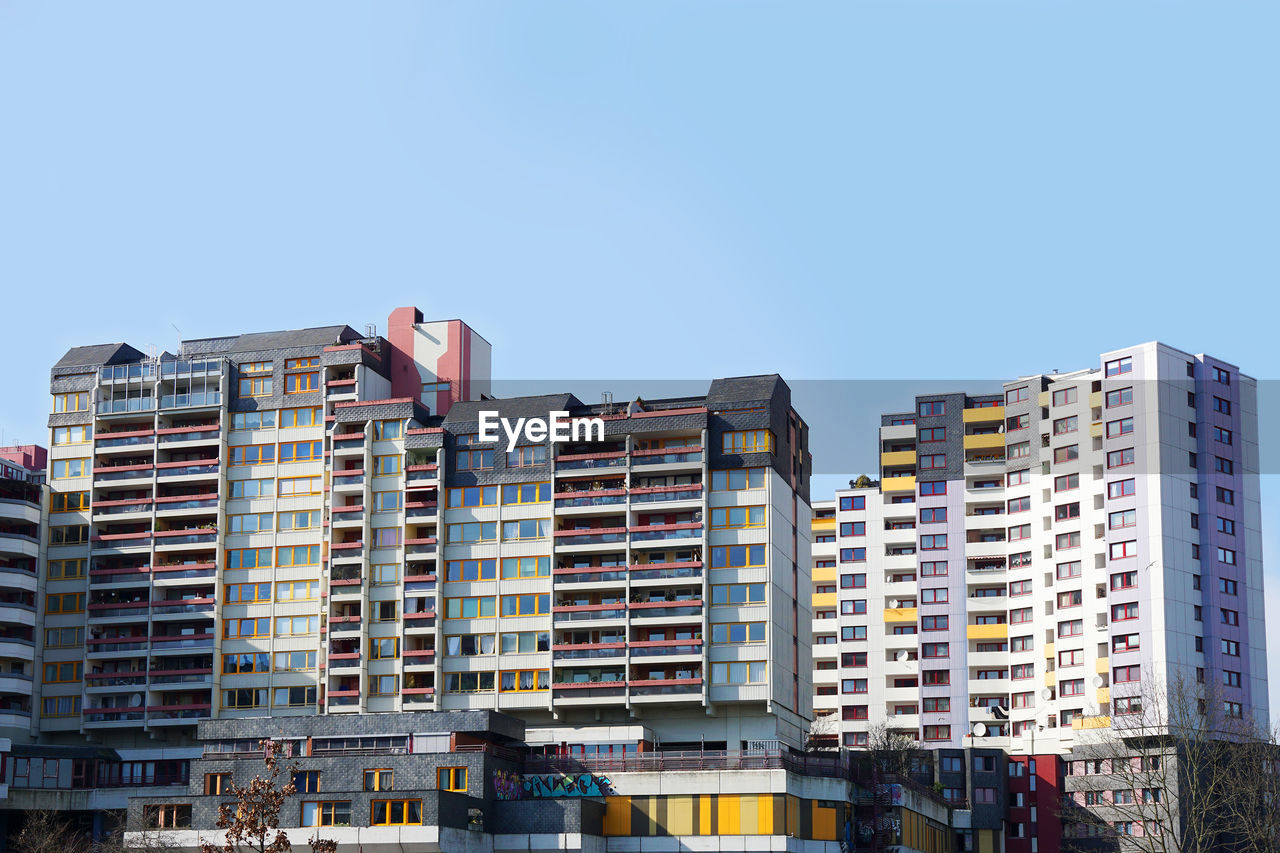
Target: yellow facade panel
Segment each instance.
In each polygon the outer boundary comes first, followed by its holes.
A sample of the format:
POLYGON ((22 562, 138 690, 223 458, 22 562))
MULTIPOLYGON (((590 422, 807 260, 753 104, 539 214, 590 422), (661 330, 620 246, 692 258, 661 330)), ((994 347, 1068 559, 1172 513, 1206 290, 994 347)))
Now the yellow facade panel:
POLYGON ((739 795, 720 794, 718 801, 719 812, 718 817, 718 835, 740 835, 740 811, 741 807, 739 795))
POLYGON ((1004 639, 1008 637, 1008 624, 986 624, 984 625, 967 625, 967 635, 968 639, 982 640, 995 639, 1004 639))
POLYGON ((881 480, 881 491, 886 493, 891 492, 914 492, 916 488, 916 477, 913 475, 906 476, 886 477, 881 480))
POLYGON ((604 819, 604 835, 609 836, 629 836, 631 832, 631 798, 627 796, 606 797, 606 811, 604 819))
POLYGON ((885 622, 913 622, 917 621, 918 608, 887 608, 883 610, 883 618, 885 622))
POLYGON ((1107 674, 1110 670, 1108 657, 1102 657, 1097 659, 1096 664, 1095 671, 1100 674, 1107 674))
POLYGON ((1096 689, 1096 701, 1099 705, 1110 702, 1110 691, 1109 687, 1102 687, 1096 689))
POLYGON ((835 583, 837 576, 837 569, 833 566, 829 567, 814 568, 811 572, 811 579, 815 584, 822 583, 835 583))
POLYGON ((964 435, 963 445, 965 450, 984 449, 1003 449, 1005 446, 1005 437, 1003 433, 994 433, 990 434, 970 435, 964 435))
POLYGON ((894 466, 915 465, 917 460, 917 455, 915 450, 903 451, 883 452, 881 456, 881 465, 887 467, 894 466))
POLYGON ((690 796, 671 796, 667 798, 666 807, 667 820, 665 829, 669 835, 677 836, 694 834, 694 798, 690 796))
POLYGON ((965 409, 963 413, 963 423, 971 423, 1001 421, 1004 419, 1004 406, 988 406, 965 409))

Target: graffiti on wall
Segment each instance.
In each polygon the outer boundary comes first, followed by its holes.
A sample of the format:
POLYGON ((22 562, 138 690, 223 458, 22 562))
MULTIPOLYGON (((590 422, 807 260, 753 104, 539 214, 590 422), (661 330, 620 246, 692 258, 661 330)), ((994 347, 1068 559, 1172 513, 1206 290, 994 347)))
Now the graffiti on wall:
POLYGON ((609 796, 614 793, 609 778, 589 773, 563 774, 531 774, 521 775, 510 771, 494 770, 494 786, 496 799, 511 800, 527 798, 597 797, 609 796))

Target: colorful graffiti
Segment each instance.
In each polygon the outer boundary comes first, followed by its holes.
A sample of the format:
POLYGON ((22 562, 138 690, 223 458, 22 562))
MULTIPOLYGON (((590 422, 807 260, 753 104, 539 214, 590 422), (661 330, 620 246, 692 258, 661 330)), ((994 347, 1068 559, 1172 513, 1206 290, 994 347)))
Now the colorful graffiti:
POLYGON ((496 800, 512 800, 521 799, 523 792, 520 774, 514 772, 499 769, 493 771, 493 781, 496 800))
POLYGON ((493 776, 495 797, 500 800, 513 800, 527 798, 598 797, 613 795, 610 778, 583 772, 571 775, 557 774, 546 774, 524 775, 502 770, 495 770, 493 776))

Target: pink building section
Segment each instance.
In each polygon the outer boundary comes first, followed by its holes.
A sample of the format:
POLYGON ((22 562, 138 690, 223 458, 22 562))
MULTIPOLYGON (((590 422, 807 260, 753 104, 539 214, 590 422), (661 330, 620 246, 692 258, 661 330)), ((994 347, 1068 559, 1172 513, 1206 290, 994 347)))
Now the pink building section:
POLYGON ((47 449, 38 445, 16 445, 18 446, 0 447, 0 458, 22 467, 30 471, 43 471, 47 464, 47 449))
POLYGON ((480 399, 481 394, 490 393, 491 369, 491 345, 464 322, 457 320, 424 322, 421 310, 411 306, 394 309, 389 316, 387 339, 391 346, 390 369, 393 398, 411 397, 421 400, 435 414, 444 416, 455 401, 480 399), (423 386, 448 382, 448 389, 423 392, 423 386))

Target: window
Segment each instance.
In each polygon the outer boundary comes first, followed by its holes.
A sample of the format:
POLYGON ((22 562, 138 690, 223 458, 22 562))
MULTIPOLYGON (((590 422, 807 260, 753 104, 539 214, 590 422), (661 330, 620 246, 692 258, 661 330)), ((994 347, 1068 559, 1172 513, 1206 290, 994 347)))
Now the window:
POLYGON ((868 692, 868 679, 856 678, 858 679, 844 679, 841 683, 841 692, 848 694, 864 694, 868 692))
POLYGON ((230 466, 242 466, 264 464, 272 464, 275 460, 275 446, 268 444, 263 445, 252 445, 234 446, 230 448, 231 455, 230 466))
POLYGON ((1012 665, 1010 674, 1012 679, 1019 680, 1034 678, 1035 674, 1035 665, 1030 663, 1016 664, 1012 665))
POLYGON ((495 599, 491 596, 482 596, 480 597, 445 598, 445 619, 470 618, 483 618, 495 616, 495 599))
POLYGON ((1228 445, 1233 444, 1233 434, 1231 430, 1215 426, 1213 429, 1213 435, 1216 441, 1228 445))
POLYGON ((47 566, 47 579, 52 580, 64 580, 77 579, 85 577, 86 559, 68 559, 66 560, 49 560, 47 566))
POLYGON ((931 535, 924 535, 920 537, 920 544, 921 550, 942 550, 948 547, 946 534, 935 534, 931 535))
POLYGON ((1221 639, 1221 653, 1229 656, 1240 657, 1240 643, 1237 641, 1221 639))
POLYGON ((765 683, 767 676, 767 666, 765 661, 743 661, 730 663, 711 663, 711 684, 756 684, 765 683))
POLYGON ((532 556, 528 557, 510 557, 502 559, 502 575, 503 580, 512 579, 544 577, 550 577, 550 558, 546 556, 532 556))
POLYGON ((320 390, 319 372, 305 372, 288 374, 285 377, 285 394, 291 394, 314 392, 320 390))
POLYGON ((455 467, 459 470, 480 470, 494 468, 494 450, 490 448, 476 448, 474 449, 460 449, 455 452, 455 467))
POLYGON ((1126 435, 1132 434, 1134 430, 1134 419, 1131 417, 1107 422, 1106 427, 1106 434, 1108 438, 1114 438, 1126 435))
POLYGON ((188 804, 162 804, 158 805, 145 805, 144 810, 146 825, 150 828, 186 828, 191 826, 191 816, 192 806, 188 804))
POLYGON ((53 428, 53 444, 56 446, 87 443, 92 440, 92 427, 87 425, 75 425, 73 426, 57 427, 53 428))
POLYGON ((395 475, 401 473, 401 457, 398 455, 383 455, 373 457, 374 467, 374 475, 378 476, 395 475))
POLYGON ((1080 505, 1077 501, 1072 503, 1057 505, 1055 508, 1055 520, 1060 521, 1074 519, 1080 517, 1080 505))
POLYGON ((450 561, 446 563, 446 581, 454 582, 459 581, 474 581, 493 580, 495 576, 496 561, 491 559, 475 560, 450 561))
POLYGON ((932 428, 923 428, 919 430, 919 442, 940 442, 946 440, 946 427, 934 427, 932 428))
POLYGON ((447 540, 454 544, 470 544, 497 541, 497 522, 470 522, 472 523, 451 524, 447 525, 447 540))
POLYGON ((43 682, 47 684, 52 683, 63 683, 78 682, 82 680, 82 663, 77 661, 45 664, 43 670, 43 682))
MULTIPOLYGON (((294 687, 273 688, 273 707, 296 707, 315 706, 317 701, 317 688, 313 686, 298 686, 294 687)), ((308 771, 316 774, 316 783, 318 787, 318 771, 308 771)))
POLYGON ((743 584, 729 584, 715 585, 711 586, 712 604, 717 605, 739 605, 764 603, 765 599, 765 583, 745 583, 743 584))
POLYGON ((317 632, 319 615, 305 615, 303 616, 281 616, 275 618, 275 631, 277 636, 286 636, 312 634, 317 632))
POLYGON ((75 545, 86 544, 89 540, 89 529, 87 525, 66 525, 50 527, 49 542, 50 546, 67 545, 75 545))
POLYGON ((1010 416, 1006 420, 1006 432, 1009 433, 1024 429, 1029 426, 1029 415, 1025 414, 1010 416))
POLYGON ((948 564, 944 561, 930 561, 920 563, 921 576, 932 577, 946 576, 948 573, 948 564))
POLYGON ((1007 455, 1008 459, 1023 459, 1030 456, 1030 446, 1029 442, 1024 441, 1015 443, 1009 444, 1007 450, 1007 455))
POLYGON ((923 643, 921 646, 921 656, 924 658, 949 658, 949 643, 923 643))
POLYGON ((1216 498, 1218 502, 1228 505, 1234 505, 1234 492, 1233 490, 1221 487, 1216 487, 1216 498))
POLYGON ((1129 509, 1110 513, 1108 516, 1108 525, 1110 529, 1120 529, 1136 526, 1136 510, 1129 509))
POLYGON ((920 519, 921 523, 938 523, 947 521, 947 509, 943 507, 925 508, 920 510, 920 519))
POLYGON ((1132 372, 1133 367, 1132 362, 1132 357, 1124 357, 1118 359, 1106 362, 1104 366, 1106 377, 1116 376, 1132 372))
POLYGON ((421 800, 374 800, 371 805, 371 826, 405 825, 421 824, 421 800))
POLYGON ((1232 474, 1234 470, 1233 461, 1219 456, 1215 456, 1215 472, 1227 474, 1232 474))
POLYGON ((1057 419, 1053 421, 1053 434, 1057 436, 1077 432, 1078 430, 1078 417, 1073 415, 1068 417, 1057 419))
POLYGON ((1020 485, 1024 485, 1030 483, 1030 474, 1029 469, 1023 469, 1018 471, 1008 472, 1006 479, 1006 483, 1009 487, 1020 485))
POLYGON ((1128 479, 1125 480, 1108 483, 1108 498, 1117 498, 1135 495, 1135 479, 1128 479))
POLYGON ((841 511, 860 510, 865 510, 865 496, 845 496, 839 498, 839 507, 841 511))
POLYGON ((1026 608, 1017 608, 1010 611, 1009 616, 1009 622, 1012 624, 1020 624, 1029 622, 1033 620, 1033 609, 1028 607, 1026 608))
POLYGON ((733 545, 731 546, 716 546, 711 548, 711 568, 736 568, 765 566, 765 547, 761 545, 733 545))
POLYGON ((1006 405, 1026 401, 1029 399, 1029 388, 1025 386, 1020 387, 1008 390, 1005 395, 1006 405))
POLYGON ((278 513, 278 526, 281 531, 292 531, 312 529, 318 529, 321 525, 321 510, 304 510, 302 511, 291 511, 278 513))
POLYGON ((1066 591, 1058 593, 1057 598, 1057 607, 1060 609, 1082 606, 1082 591, 1078 590, 1066 591))
POLYGON ((549 594, 531 594, 503 595, 501 605, 501 615, 505 617, 516 616, 540 615, 550 613, 549 594))
POLYGON ((448 489, 448 507, 453 508, 491 506, 498 505, 498 486, 474 486, 472 487, 454 488, 448 489))
POLYGON ((764 488, 766 468, 744 468, 712 471, 712 489, 718 491, 728 491, 747 490, 764 488))
POLYGON ((1213 410, 1218 413, 1226 415, 1231 415, 1231 404, 1228 400, 1215 396, 1213 399, 1213 410))
POLYGON ((948 630, 949 626, 949 617, 945 615, 940 616, 926 616, 922 617, 921 631, 939 631, 948 630))
POLYGON ((1136 581, 1137 575, 1136 571, 1130 571, 1111 575, 1110 580, 1110 586, 1112 590, 1128 589, 1136 587, 1136 581))
POLYGON ((1126 621, 1139 618, 1139 604, 1136 602, 1126 603, 1116 604, 1111 606, 1111 618, 1113 622, 1118 621, 1126 621))
POLYGON ((947 603, 949 590, 945 588, 930 588, 921 590, 921 604, 930 604, 947 603))
POLYGON ((1107 453, 1107 467, 1110 469, 1134 464, 1134 448, 1125 448, 1125 449, 1113 451, 1107 453))
POLYGON ((499 692, 523 692, 544 691, 548 689, 550 685, 549 670, 517 670, 513 671, 505 671, 500 674, 499 685, 499 692))
POLYGON ((89 458, 59 459, 51 462, 51 479, 56 480, 76 478, 89 476, 91 470, 89 458))
POLYGON ((1137 542, 1131 541, 1112 543, 1109 546, 1109 559, 1119 559, 1135 557, 1137 553, 1137 542))
POLYGON ((293 651, 275 652, 274 657, 274 670, 278 672, 303 671, 308 671, 316 669, 316 651, 297 650, 293 651))
POLYGON ((1105 402, 1106 408, 1112 408, 1131 404, 1133 400, 1133 390, 1131 386, 1126 388, 1116 389, 1106 392, 1105 402))
POLYGON ((1058 623, 1058 637, 1078 636, 1083 634, 1083 624, 1082 620, 1071 620, 1058 623))
POLYGON ((502 505, 515 505, 545 503, 551 501, 551 485, 548 481, 540 483, 511 484, 502 486, 502 505))
POLYGON ((397 659, 399 655, 399 639, 394 637, 384 637, 380 638, 369 638, 369 660, 375 660, 397 659))
MULTIPOLYGON (((231 498, 249 498, 270 497, 274 494, 275 482, 272 478, 263 478, 261 479, 239 480, 229 481, 231 498)), ((318 480, 321 478, 301 478, 318 480)))
POLYGON ((545 518, 543 519, 524 519, 513 521, 503 521, 502 526, 502 540, 508 542, 544 539, 550 535, 551 527, 551 519, 545 518))
POLYGON ((1073 404, 1077 402, 1077 395, 1078 389, 1075 387, 1069 387, 1054 391, 1052 395, 1052 405, 1057 406, 1073 404))
POLYGON ((300 825, 304 827, 323 826, 349 826, 351 818, 351 801, 338 801, 310 802, 304 801, 301 805, 300 825))
POLYGON ((1055 477, 1054 484, 1054 492, 1060 492, 1074 490, 1079 487, 1079 474, 1069 474, 1055 477))
POLYGON ((51 615, 77 613, 84 612, 84 593, 47 593, 45 597, 45 613, 51 615))
POLYGON ((1239 616, 1238 611, 1227 609, 1220 609, 1220 620, 1222 624, 1233 626, 1239 626, 1239 616))
POLYGON ((919 456, 919 468, 922 470, 929 470, 942 469, 946 467, 946 458, 945 454, 928 454, 919 456))
POLYGON ((1078 459, 1079 455, 1079 446, 1074 444, 1054 449, 1053 461, 1059 464, 1064 463, 1078 459))
POLYGON ((1010 583, 1009 595, 1013 596, 1028 595, 1032 593, 1033 589, 1032 581, 1028 580, 1022 580, 1018 581, 1014 581, 1010 583))
POLYGON ((545 445, 524 445, 507 452, 506 457, 506 466, 510 468, 529 467, 545 464, 548 460, 547 449, 545 445))
POLYGON ((763 452, 772 452, 774 448, 774 437, 772 431, 765 429, 758 430, 734 431, 722 433, 722 451, 726 454, 741 454, 763 452))
POLYGON ((1057 551, 1066 550, 1080 547, 1081 541, 1081 534, 1076 531, 1056 535, 1055 540, 1055 547, 1057 551))
POLYGON ((1126 683, 1137 682, 1141 680, 1140 667, 1139 663, 1134 665, 1122 666, 1113 668, 1113 683, 1126 683))
POLYGON ((845 537, 858 536, 865 536, 866 522, 841 522, 839 529, 840 535, 845 537))
POLYGON ((739 529, 761 527, 766 525, 766 510, 763 505, 753 506, 719 507, 711 509, 711 529, 739 529))
POLYGON ((227 584, 224 589, 224 604, 267 602, 271 601, 271 585, 269 581, 260 583, 249 583, 227 584))
MULTIPOLYGON (((278 548, 276 556, 278 567, 320 565, 320 545, 299 545, 278 548)), ((270 565, 269 560, 265 565, 270 565)))
POLYGON ((449 791, 466 793, 467 787, 467 767, 440 767, 437 772, 437 784, 439 789, 449 791))
POLYGON ((221 708, 232 710, 244 710, 264 707, 266 703, 266 688, 235 689, 222 690, 221 708))
POLYGON ((307 441, 285 442, 279 443, 279 462, 288 463, 310 461, 318 461, 323 459, 323 442, 319 440, 307 441))
POLYGON ((59 394, 53 395, 54 404, 53 413, 61 413, 87 411, 89 406, 89 394, 85 391, 59 394))
POLYGON ((919 416, 941 416, 945 414, 945 401, 927 401, 919 403, 918 412, 919 416))
POLYGON ((228 516, 229 532, 235 534, 269 532, 273 529, 273 518, 271 513, 258 513, 256 514, 241 514, 228 516))

